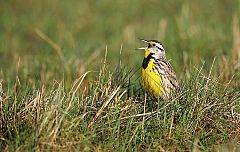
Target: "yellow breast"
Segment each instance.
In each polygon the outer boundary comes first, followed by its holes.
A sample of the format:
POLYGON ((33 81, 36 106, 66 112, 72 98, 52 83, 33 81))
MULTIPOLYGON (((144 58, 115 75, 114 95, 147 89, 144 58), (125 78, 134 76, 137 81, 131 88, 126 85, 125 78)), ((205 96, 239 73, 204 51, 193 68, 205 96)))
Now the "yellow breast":
POLYGON ((156 97, 164 97, 164 90, 162 86, 162 79, 157 70, 153 61, 153 59, 151 59, 147 62, 147 66, 142 67, 142 80, 144 85, 148 91, 156 97))

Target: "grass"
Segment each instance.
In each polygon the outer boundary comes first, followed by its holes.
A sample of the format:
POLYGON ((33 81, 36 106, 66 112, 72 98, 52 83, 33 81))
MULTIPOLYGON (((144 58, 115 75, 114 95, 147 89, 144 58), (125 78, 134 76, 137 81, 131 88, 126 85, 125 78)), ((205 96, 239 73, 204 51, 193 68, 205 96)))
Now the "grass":
MULTIPOLYGON (((211 76, 211 70, 207 73, 202 71, 201 68, 198 72, 192 73, 192 77, 184 82, 181 99, 177 98, 167 101, 158 100, 158 104, 152 108, 146 103, 151 103, 152 99, 145 96, 143 90, 130 81, 123 80, 123 78, 127 78, 131 79, 129 72, 123 69, 113 72, 108 71, 108 67, 103 64, 95 81, 84 85, 87 75, 91 73, 90 71, 85 73, 77 79, 72 85, 70 89, 65 88, 63 81, 55 83, 49 91, 44 85, 38 89, 27 89, 19 94, 15 91, 13 96, 3 99, 1 109, 3 115, 1 128, 3 132, 1 139, 2 146, 7 150, 11 151, 15 150, 26 151, 30 149, 40 150, 63 150, 106 151, 110 150, 119 151, 133 150, 140 151, 156 150, 177 151, 194 149, 205 150, 214 149, 218 145, 231 142, 235 143, 239 142, 239 91, 235 90, 228 85, 224 86, 211 76)), ((21 85, 16 84, 16 90, 21 89, 21 85)), ((233 144, 234 148, 239 148, 239 147, 233 144)))
POLYGON ((1 26, 0 45, 0 151, 7 151, 168 151, 239 151, 240 135, 240 75, 239 70, 240 56, 239 47, 240 49, 239 1, 227 2, 223 0, 217 2, 201 1, 194 2, 188 1, 161 2, 152 0, 148 2, 140 1, 120 1, 114 2, 106 0, 101 2, 89 1, 63 1, 59 2, 54 0, 35 2, 28 0, 22 3, 15 1, 3 2, 0 11, 1 26), (161 39, 167 48, 167 57, 171 60, 180 82, 182 91, 181 95, 166 101, 151 99, 140 84, 139 71, 142 59, 142 53, 136 52, 135 48, 143 44, 138 43, 137 37, 156 39, 161 39))

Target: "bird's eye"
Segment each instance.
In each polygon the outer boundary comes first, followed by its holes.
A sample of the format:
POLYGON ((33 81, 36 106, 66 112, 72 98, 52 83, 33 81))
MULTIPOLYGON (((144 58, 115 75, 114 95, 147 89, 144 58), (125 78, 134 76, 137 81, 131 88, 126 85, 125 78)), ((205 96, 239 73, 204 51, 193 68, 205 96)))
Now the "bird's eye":
POLYGON ((156 46, 156 44, 152 44, 152 46, 156 46))

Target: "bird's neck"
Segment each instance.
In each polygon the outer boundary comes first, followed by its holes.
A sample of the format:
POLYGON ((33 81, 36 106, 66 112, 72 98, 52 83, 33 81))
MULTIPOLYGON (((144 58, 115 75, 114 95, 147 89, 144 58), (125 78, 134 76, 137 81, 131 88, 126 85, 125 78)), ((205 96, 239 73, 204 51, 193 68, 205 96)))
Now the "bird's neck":
POLYGON ((158 55, 151 52, 150 50, 146 49, 145 52, 144 57, 147 58, 153 58, 161 60, 166 60, 166 56, 164 55, 158 55))
POLYGON ((166 56, 165 55, 163 56, 159 56, 158 59, 161 60, 166 60, 166 56))

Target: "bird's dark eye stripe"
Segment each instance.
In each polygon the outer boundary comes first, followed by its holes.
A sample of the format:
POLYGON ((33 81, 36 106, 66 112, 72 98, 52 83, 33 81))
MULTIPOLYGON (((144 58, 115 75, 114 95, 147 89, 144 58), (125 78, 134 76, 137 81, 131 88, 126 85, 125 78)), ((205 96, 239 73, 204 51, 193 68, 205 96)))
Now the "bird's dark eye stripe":
POLYGON ((164 49, 160 47, 155 44, 148 44, 148 47, 154 46, 158 48, 159 50, 164 51, 164 49))
POLYGON ((163 49, 157 46, 156 46, 159 50, 164 51, 163 49))
POLYGON ((155 44, 148 44, 148 47, 155 46, 157 45, 155 44))

